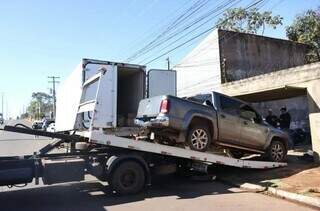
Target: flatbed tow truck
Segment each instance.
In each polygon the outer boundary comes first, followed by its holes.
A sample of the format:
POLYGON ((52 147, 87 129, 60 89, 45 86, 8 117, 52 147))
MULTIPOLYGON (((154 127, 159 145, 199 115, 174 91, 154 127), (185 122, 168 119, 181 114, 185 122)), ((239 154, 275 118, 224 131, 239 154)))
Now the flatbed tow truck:
MULTIPOLYGON (((139 192, 146 186, 151 184, 152 175, 159 174, 167 174, 177 172, 199 172, 206 173, 208 166, 213 164, 233 166, 240 168, 266 169, 287 166, 283 163, 237 159, 214 153, 194 151, 190 149, 154 143, 151 137, 140 138, 129 134, 136 129, 128 128, 119 132, 107 127, 111 124, 106 116, 110 108, 106 104, 110 105, 106 91, 110 85, 110 77, 118 64, 93 60, 84 60, 85 64, 94 63, 104 66, 93 75, 83 80, 81 91, 81 99, 78 105, 74 131, 68 133, 62 132, 49 132, 34 130, 24 125, 5 126, 3 131, 28 134, 53 138, 53 142, 31 155, 4 157, 0 157, 0 186, 14 186, 31 183, 34 179, 35 184, 39 184, 39 179, 42 178, 43 183, 48 185, 57 183, 83 181, 85 174, 90 174, 102 181, 107 181, 113 191, 119 194, 133 194, 139 192), (95 83, 94 98, 88 100, 87 94, 90 86, 95 83), (51 152, 63 145, 68 146, 68 151, 59 153, 51 152)), ((123 68, 127 64, 121 64, 123 68)))

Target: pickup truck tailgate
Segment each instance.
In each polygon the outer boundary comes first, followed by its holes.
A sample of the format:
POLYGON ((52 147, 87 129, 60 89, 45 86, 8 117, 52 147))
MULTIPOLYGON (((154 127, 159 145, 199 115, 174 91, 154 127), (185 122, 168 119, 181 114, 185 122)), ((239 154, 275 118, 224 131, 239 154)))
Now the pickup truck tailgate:
POLYGON ((141 100, 139 104, 139 106, 137 114, 137 118, 148 117, 156 117, 160 112, 160 108, 161 102, 164 97, 165 96, 157 96, 150 98, 141 100))

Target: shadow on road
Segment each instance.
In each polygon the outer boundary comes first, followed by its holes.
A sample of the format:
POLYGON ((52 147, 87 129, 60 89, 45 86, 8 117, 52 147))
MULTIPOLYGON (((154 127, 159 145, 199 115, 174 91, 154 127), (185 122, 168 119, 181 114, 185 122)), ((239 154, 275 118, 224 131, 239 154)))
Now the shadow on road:
POLYGON ((45 210, 79 210, 106 210, 110 206, 142 201, 157 197, 164 197, 168 196, 173 197, 177 200, 197 198, 198 197, 208 195, 225 194, 234 193, 233 191, 227 190, 231 187, 212 181, 193 181, 189 179, 170 176, 164 176, 166 177, 156 178, 151 187, 147 187, 146 190, 139 194, 128 196, 119 196, 114 193, 112 193, 108 186, 104 186, 100 183, 96 181, 90 182, 76 183, 28 189, 23 189, 0 193, 0 198, 1 210, 22 210, 26 211, 45 210))

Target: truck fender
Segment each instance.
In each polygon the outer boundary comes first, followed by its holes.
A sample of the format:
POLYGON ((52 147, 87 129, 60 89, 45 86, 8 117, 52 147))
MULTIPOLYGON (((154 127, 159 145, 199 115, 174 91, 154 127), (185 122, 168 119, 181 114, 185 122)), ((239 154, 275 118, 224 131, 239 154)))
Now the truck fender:
POLYGON ((193 118, 198 117, 203 118, 211 122, 212 122, 213 128, 212 127, 213 135, 213 140, 216 140, 217 134, 217 122, 212 120, 213 119, 217 119, 216 114, 213 115, 212 113, 208 112, 199 111, 189 110, 191 111, 187 112, 184 118, 181 132, 179 137, 179 141, 184 141, 186 138, 188 134, 188 128, 193 118))
POLYGON ((267 149, 271 143, 272 140, 274 136, 269 133, 267 137, 266 142, 263 148, 263 149, 267 149))
MULTIPOLYGON (((273 134, 269 134, 267 140, 266 145, 265 143, 264 149, 267 149, 270 145, 273 139, 276 138, 282 139, 285 140, 288 138, 277 135, 273 134)), ((288 150, 288 141, 289 140, 283 142, 283 143, 288 150)))
POLYGON ((112 174, 113 170, 120 164, 123 162, 128 161, 134 161, 140 164, 143 168, 145 172, 146 180, 146 185, 151 184, 151 177, 150 170, 147 163, 146 162, 141 156, 134 154, 129 154, 127 155, 114 155, 108 158, 107 163, 106 161, 105 169, 107 177, 112 174))

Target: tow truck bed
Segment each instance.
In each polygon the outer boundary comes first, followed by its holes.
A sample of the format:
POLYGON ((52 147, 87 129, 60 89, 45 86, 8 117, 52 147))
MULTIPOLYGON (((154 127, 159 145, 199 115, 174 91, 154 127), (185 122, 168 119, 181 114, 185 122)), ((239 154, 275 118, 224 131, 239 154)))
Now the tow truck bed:
POLYGON ((154 143, 143 141, 137 141, 132 139, 114 136, 115 135, 106 135, 99 131, 92 131, 91 134, 87 134, 91 137, 91 142, 100 144, 105 145, 123 148, 140 151, 170 156, 189 159, 208 163, 212 163, 231 166, 243 168, 266 169, 271 168, 282 167, 287 165, 287 163, 273 162, 262 161, 248 160, 237 159, 229 157, 208 152, 201 152, 195 151, 188 149, 170 146, 154 143))
POLYGON ((0 185, 5 185, 12 186, 18 184, 26 184, 32 182, 35 178, 35 183, 39 185, 39 177, 47 185, 64 182, 80 181, 84 179, 84 174, 90 174, 96 177, 100 180, 108 182, 113 190, 120 194, 131 194, 141 191, 145 185, 151 185, 151 176, 154 174, 164 174, 173 173, 181 169, 191 171, 206 173, 207 167, 211 164, 216 164, 232 166, 242 168, 266 169, 286 166, 286 163, 282 163, 248 160, 236 159, 212 153, 204 152, 199 152, 188 149, 170 146, 144 141, 139 141, 129 138, 120 137, 106 134, 101 130, 92 130, 83 136, 73 135, 64 135, 57 133, 43 132, 25 128, 6 126, 4 130, 14 132, 38 135, 56 138, 53 143, 46 146, 33 154, 19 157, 0 157, 0 185), (132 175, 132 171, 136 174, 131 188, 120 184, 128 181, 116 181, 127 177, 120 174, 125 174, 132 175), (71 148, 68 152, 54 154, 50 154, 50 151, 65 143, 70 144, 71 148), (83 144, 84 143, 87 147, 76 148, 78 143, 83 144))

